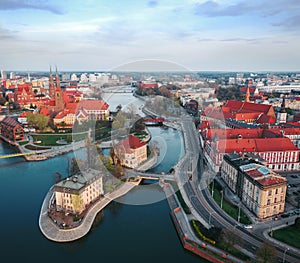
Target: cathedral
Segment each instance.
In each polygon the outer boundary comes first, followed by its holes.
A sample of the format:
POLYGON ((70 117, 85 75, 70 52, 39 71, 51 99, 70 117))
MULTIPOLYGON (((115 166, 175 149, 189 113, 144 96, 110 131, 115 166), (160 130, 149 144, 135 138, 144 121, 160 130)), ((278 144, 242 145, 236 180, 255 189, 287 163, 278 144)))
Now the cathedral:
POLYGON ((51 67, 50 67, 49 86, 49 91, 50 101, 46 104, 46 108, 50 111, 57 113, 63 110, 65 106, 64 97, 64 95, 60 85, 60 80, 56 67, 56 72, 55 81, 54 78, 52 75, 51 67))

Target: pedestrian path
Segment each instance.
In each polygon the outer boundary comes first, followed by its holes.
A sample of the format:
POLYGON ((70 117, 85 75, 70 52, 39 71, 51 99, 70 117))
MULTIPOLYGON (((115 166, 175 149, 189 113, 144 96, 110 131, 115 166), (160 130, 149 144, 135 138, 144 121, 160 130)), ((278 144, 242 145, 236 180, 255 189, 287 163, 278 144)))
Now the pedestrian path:
POLYGON ((108 193, 101 199, 94 204, 87 212, 82 221, 80 225, 74 228, 70 229, 61 229, 52 221, 48 215, 49 202, 53 194, 53 187, 49 190, 43 202, 40 214, 39 221, 39 226, 42 233, 50 240, 58 242, 68 242, 76 240, 86 235, 90 230, 97 214, 113 200, 124 195, 136 186, 134 183, 123 183, 122 185, 112 192, 108 193))

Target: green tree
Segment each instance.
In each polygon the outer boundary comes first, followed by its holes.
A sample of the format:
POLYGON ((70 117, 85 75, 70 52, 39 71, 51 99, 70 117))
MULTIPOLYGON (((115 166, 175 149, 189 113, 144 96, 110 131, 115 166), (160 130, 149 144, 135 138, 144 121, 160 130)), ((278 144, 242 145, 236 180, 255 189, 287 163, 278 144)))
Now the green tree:
POLYGON ((70 173, 72 175, 77 174, 80 170, 79 166, 77 162, 76 158, 72 158, 71 162, 70 173))
POLYGON ((39 130, 44 130, 47 126, 49 121, 49 117, 41 114, 28 114, 27 117, 28 124, 31 126, 38 127, 39 130))
POLYGON ((261 263, 276 263, 277 261, 277 252, 274 246, 269 243, 265 242, 258 248, 258 249, 256 252, 256 262, 261 263))
POLYGON ((72 194, 71 196, 71 200, 73 205, 73 207, 76 212, 80 212, 82 209, 83 200, 82 200, 81 196, 76 194, 72 194))

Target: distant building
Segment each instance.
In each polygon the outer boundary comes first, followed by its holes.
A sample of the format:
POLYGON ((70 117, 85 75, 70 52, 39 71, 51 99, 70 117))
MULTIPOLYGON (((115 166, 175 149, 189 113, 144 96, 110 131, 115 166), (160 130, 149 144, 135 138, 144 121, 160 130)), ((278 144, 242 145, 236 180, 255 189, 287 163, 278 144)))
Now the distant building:
POLYGON ((2 80, 6 80, 7 79, 7 75, 6 71, 2 70, 1 71, 1 76, 2 80))
POLYGON ((120 162, 121 166, 126 166, 130 168, 135 168, 139 166, 143 161, 147 160, 147 147, 146 143, 141 141, 136 137, 132 135, 129 135, 129 137, 117 143, 117 144, 114 148, 115 158, 114 162, 120 162))
POLYGON ((285 200, 287 183, 287 179, 275 173, 261 163, 246 156, 242 156, 235 154, 229 154, 224 156, 224 160, 221 167, 221 177, 234 194, 235 194, 239 197, 243 204, 259 218, 264 218, 273 216, 278 214, 284 212, 285 200))
POLYGON ((20 123, 18 122, 14 119, 8 116, 6 116, 0 123, 0 134, 6 139, 11 141, 15 141, 24 140, 24 130, 20 123))
POLYGON ((54 189, 56 205, 57 210, 60 211, 70 212, 74 214, 79 214, 83 212, 87 207, 91 203, 104 194, 103 188, 102 175, 97 170, 89 169, 80 173, 67 178, 54 185, 54 189))

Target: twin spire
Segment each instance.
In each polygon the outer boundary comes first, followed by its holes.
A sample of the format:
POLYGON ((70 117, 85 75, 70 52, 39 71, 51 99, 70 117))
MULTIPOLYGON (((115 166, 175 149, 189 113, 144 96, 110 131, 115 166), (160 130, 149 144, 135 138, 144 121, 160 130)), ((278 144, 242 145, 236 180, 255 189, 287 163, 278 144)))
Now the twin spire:
MULTIPOLYGON (((55 66, 56 72, 56 76, 57 78, 58 74, 57 66, 55 66)), ((50 76, 52 76, 52 69, 50 64, 50 76)))

